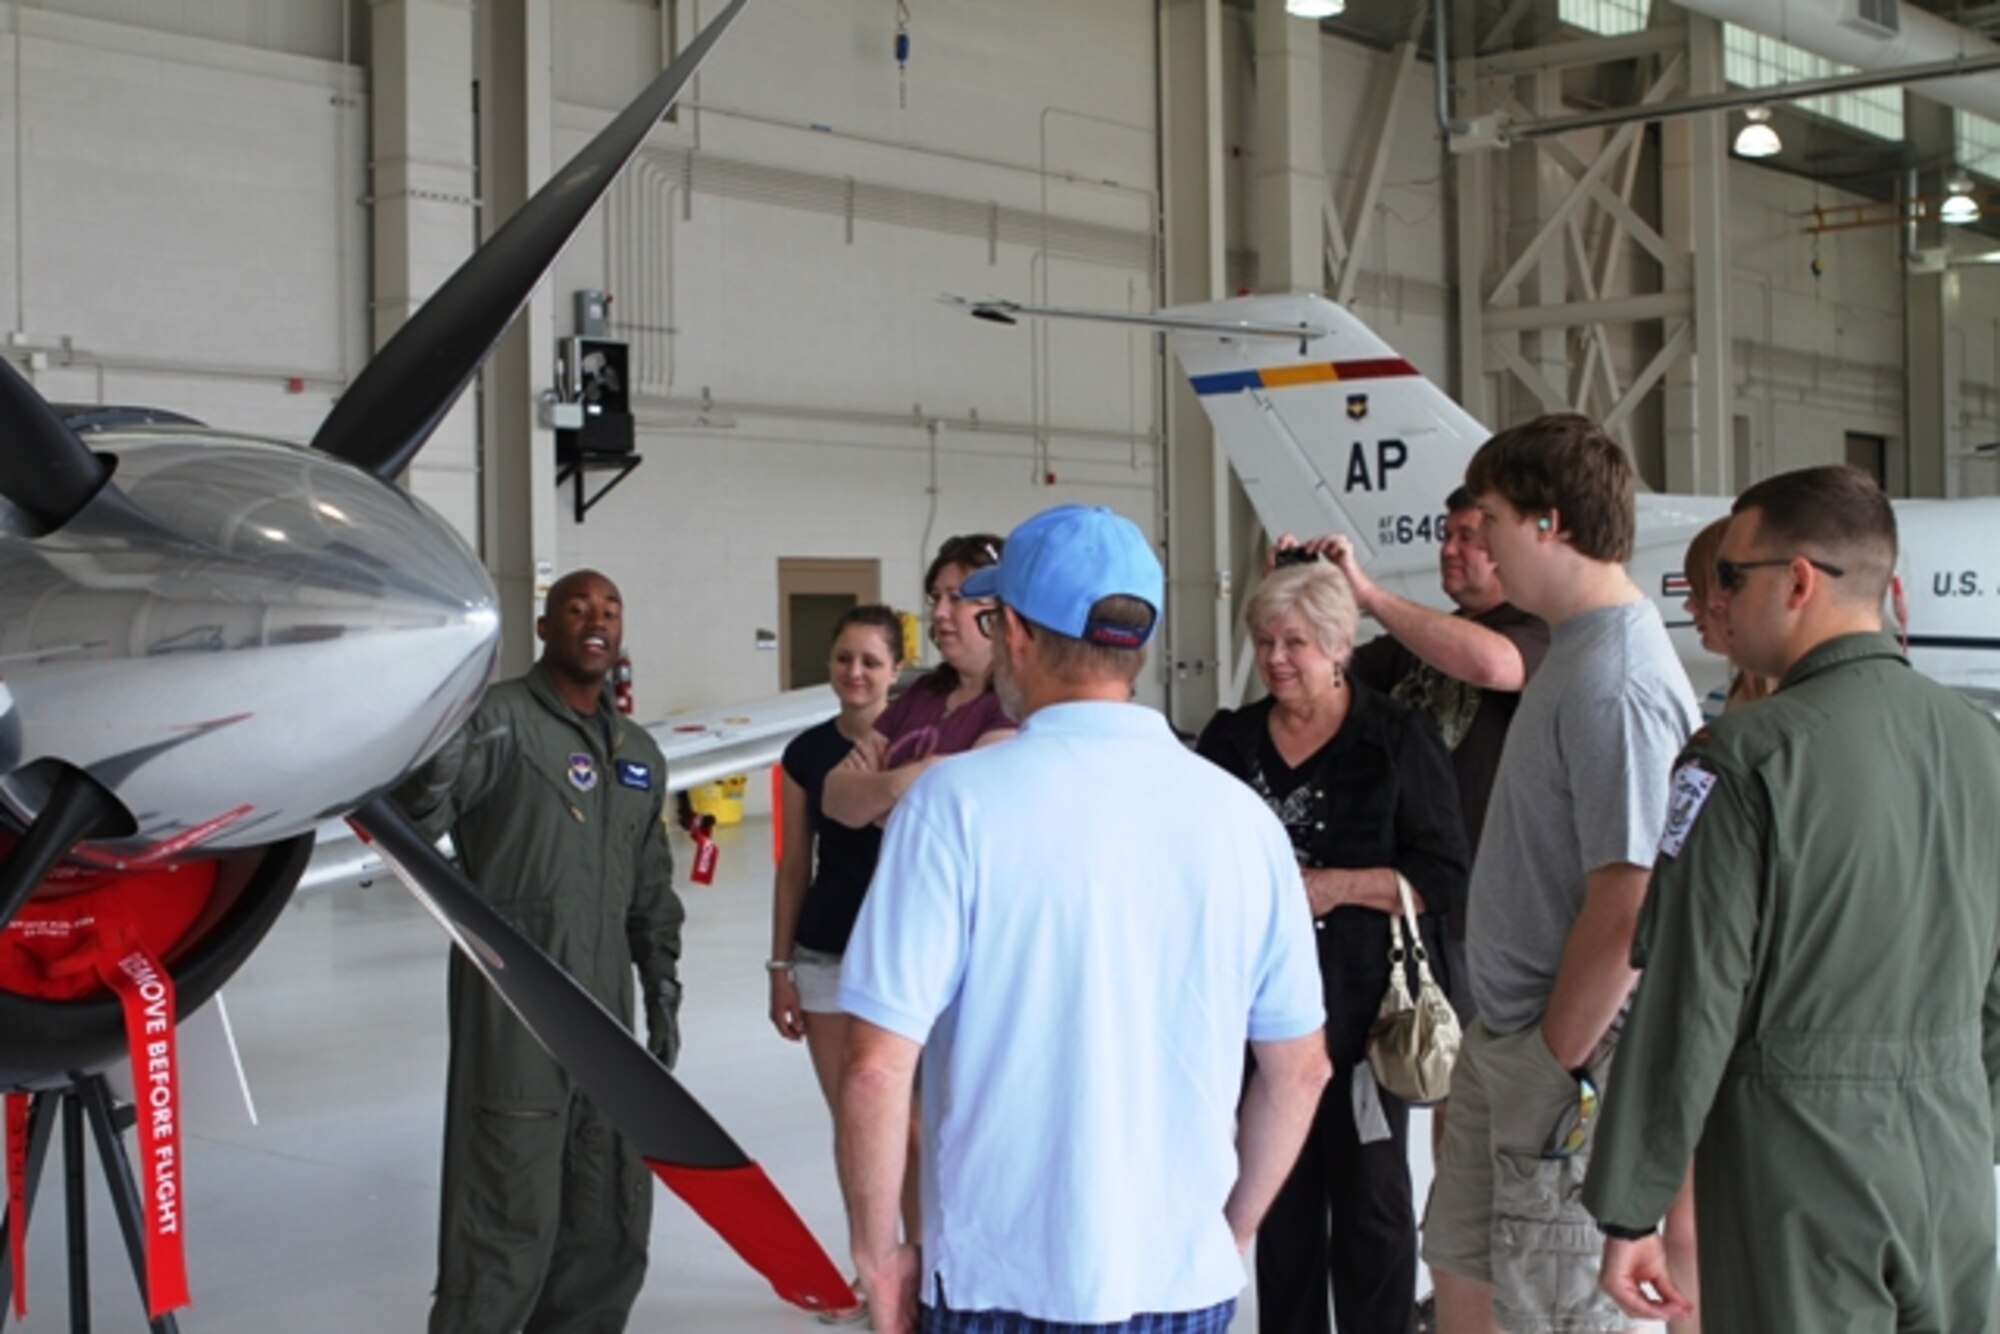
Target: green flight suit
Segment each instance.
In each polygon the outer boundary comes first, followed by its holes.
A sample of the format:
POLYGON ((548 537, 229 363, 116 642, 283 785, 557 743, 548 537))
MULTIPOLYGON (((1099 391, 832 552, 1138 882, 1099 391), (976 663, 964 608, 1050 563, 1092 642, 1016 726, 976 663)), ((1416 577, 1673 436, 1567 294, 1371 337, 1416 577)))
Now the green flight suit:
POLYGON ((2000 729, 1965 701, 1911 669, 1888 637, 1866 633, 1830 639, 1793 665, 1773 698, 1729 713, 1692 738, 1676 769, 1672 808, 1631 956, 1643 970, 1605 1100, 1583 1201, 1600 1223, 1639 1230, 1659 1222, 1694 1156, 1703 1330, 1708 1334, 1916 1330, 1967 1334, 1992 1328, 1995 1287, 1994 1114, 2000 1079, 2000 729))
MULTIPOLYGON (((451 830, 462 866, 496 908, 615 1015, 630 1019, 638 967, 654 1053, 670 1064, 677 1044, 678 959, 684 910, 674 890, 664 811, 666 763, 648 733, 606 706, 590 717, 570 708, 539 664, 524 677, 494 685, 456 738, 398 792, 398 800, 431 834, 451 830)), ((460 952, 452 951, 448 985, 450 1037, 437 1288, 431 1334, 609 1334, 622 1329, 643 1281, 652 1202, 652 1179, 643 1165, 460 952)))

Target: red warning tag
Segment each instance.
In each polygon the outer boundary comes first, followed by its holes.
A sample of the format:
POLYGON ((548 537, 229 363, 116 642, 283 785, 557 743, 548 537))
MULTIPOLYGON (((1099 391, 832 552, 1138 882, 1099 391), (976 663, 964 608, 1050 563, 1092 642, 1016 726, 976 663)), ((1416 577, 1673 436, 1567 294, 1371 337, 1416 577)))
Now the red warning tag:
POLYGON ((30 1121, 31 1097, 24 1093, 9 1093, 5 1099, 6 1180, 10 1270, 14 1312, 17 1321, 24 1322, 27 1315, 25 1295, 25 1237, 27 1220, 26 1175, 30 1121))
POLYGON ((695 847, 693 864, 690 873, 691 882, 706 885, 712 884, 719 859, 719 849, 712 836, 713 818, 705 816, 696 823, 691 832, 695 847))
POLYGON ((173 981, 150 952, 142 946, 119 951, 116 947, 98 954, 98 975, 119 997, 124 1013, 131 1062, 139 1148, 139 1189, 147 1227, 147 1288, 149 1315, 155 1319, 190 1302, 181 1225, 182 1178, 173 981))

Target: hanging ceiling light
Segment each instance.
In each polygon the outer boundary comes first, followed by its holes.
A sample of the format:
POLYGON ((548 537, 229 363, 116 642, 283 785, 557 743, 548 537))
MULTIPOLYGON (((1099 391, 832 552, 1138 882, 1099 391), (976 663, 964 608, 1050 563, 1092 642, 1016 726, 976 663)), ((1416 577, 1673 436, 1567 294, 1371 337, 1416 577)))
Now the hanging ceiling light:
POLYGON ((1946 184, 1950 195, 1940 206, 1938 215, 1941 222, 1951 225, 1964 225, 1977 221, 1981 214, 1979 204, 1973 196, 1971 181, 1965 173, 1960 172, 1953 175, 1946 184))
POLYGON ((1345 8, 1345 0, 1286 0, 1286 12, 1297 18, 1317 20, 1335 16, 1343 12, 1345 8))
POLYGON ((1781 151, 1782 143, 1774 128, 1770 125, 1771 113, 1767 107, 1755 106, 1745 111, 1747 122, 1734 141, 1734 151, 1737 156, 1748 158, 1764 158, 1773 156, 1781 151))

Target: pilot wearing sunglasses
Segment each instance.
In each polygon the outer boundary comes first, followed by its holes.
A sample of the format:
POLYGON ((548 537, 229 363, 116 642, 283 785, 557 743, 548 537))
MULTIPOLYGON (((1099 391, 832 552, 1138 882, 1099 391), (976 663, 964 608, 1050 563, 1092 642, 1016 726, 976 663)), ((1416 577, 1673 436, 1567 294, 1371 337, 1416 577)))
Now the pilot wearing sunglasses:
POLYGON ((1897 555, 1894 512, 1875 482, 1853 468, 1820 467, 1768 478, 1740 497, 1716 561, 1717 607, 1740 665, 1781 680, 1772 698, 1727 713, 1695 736, 1676 764, 1670 813, 1631 955, 1643 972, 1604 1100, 1583 1199, 1607 1238, 1601 1283, 1635 1319, 1674 1319, 1689 1313, 1667 1270, 1657 1226, 1693 1157, 1704 1331, 1988 1329, 1995 1295, 1994 1102, 2000 1083, 2000 729, 1960 697, 1913 671, 1882 628, 1882 609, 1897 555))

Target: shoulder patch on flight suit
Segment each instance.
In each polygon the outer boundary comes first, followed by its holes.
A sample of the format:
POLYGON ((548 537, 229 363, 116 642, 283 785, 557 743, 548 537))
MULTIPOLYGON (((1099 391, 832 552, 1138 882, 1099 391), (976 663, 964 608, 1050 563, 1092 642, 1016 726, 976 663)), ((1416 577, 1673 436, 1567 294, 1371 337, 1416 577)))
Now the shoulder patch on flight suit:
POLYGON ((1716 784, 1716 775, 1702 768, 1699 761, 1691 760, 1678 767, 1673 773, 1668 816, 1658 849, 1663 856, 1675 856, 1679 854, 1700 810, 1716 784))
POLYGON ((652 787, 652 773, 650 765, 643 762, 624 760, 618 760, 616 764, 618 782, 624 786, 648 792, 652 787))

